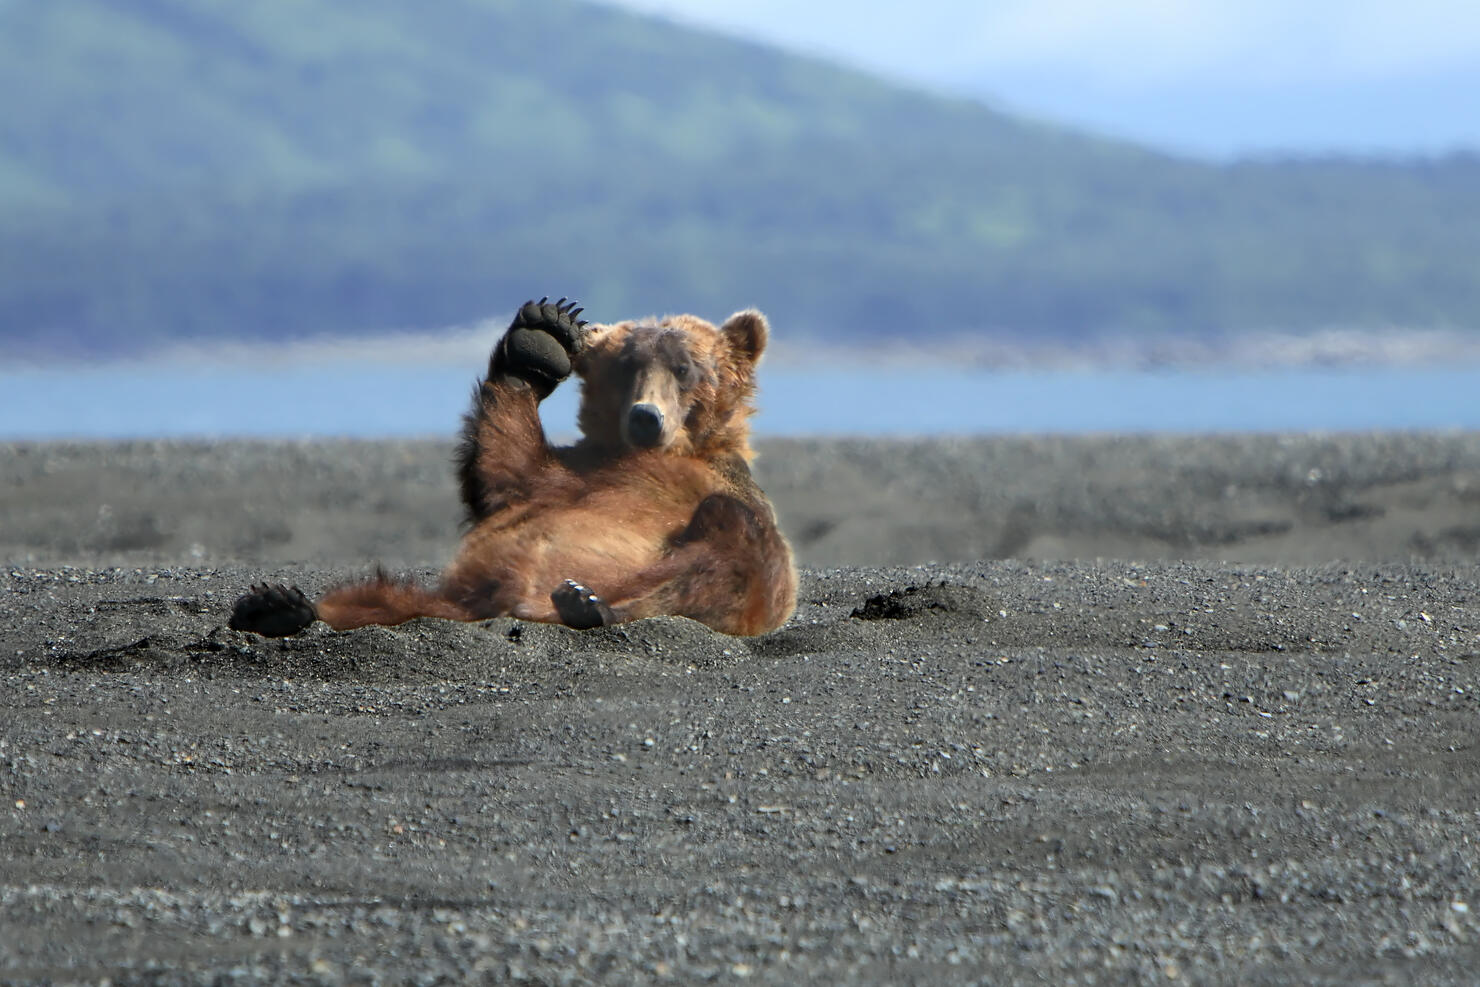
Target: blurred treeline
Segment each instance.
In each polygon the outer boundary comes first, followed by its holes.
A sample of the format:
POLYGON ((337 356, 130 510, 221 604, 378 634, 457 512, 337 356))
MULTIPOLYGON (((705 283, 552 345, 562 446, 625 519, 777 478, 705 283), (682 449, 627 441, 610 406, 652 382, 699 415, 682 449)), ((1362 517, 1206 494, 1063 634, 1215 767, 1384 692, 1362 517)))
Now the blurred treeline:
POLYGON ((279 339, 310 334, 451 325, 506 311, 531 294, 577 295, 597 319, 685 309, 715 316, 759 304, 793 335, 868 337, 994 331, 1061 337, 1119 331, 1166 333, 1341 327, 1480 328, 1480 157, 1390 163, 1334 160, 1203 164, 1011 117, 979 104, 910 91, 849 71, 572 0, 322 0, 0 0, 0 352, 126 352, 181 338, 279 339))

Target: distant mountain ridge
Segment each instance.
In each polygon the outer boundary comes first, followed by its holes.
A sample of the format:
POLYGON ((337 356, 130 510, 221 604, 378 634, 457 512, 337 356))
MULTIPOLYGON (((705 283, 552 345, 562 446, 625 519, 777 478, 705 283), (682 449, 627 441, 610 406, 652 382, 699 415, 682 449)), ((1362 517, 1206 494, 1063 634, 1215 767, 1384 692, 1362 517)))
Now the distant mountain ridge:
POLYGON ((1007 332, 1062 340, 1102 333, 1185 334, 1332 328, 1480 329, 1480 159, 1469 155, 1407 163, 1332 160, 1211 166, 1000 114, 979 104, 901 89, 848 70, 575 0, 445 0, 439 3, 290 4, 282 0, 53 0, 0 6, 0 352, 136 352, 181 339, 263 340, 470 322, 544 292, 579 296, 598 319, 685 309, 716 316, 753 303, 797 335, 848 340, 1007 332))

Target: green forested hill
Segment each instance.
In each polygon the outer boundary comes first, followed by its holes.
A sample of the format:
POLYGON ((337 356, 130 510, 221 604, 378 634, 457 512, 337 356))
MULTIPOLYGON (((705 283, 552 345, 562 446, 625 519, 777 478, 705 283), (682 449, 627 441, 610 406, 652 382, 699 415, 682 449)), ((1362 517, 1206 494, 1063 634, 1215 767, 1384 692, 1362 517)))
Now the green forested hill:
POLYGON ((1409 163, 1311 162, 1209 166, 1009 117, 977 104, 903 90, 849 71, 573 0, 319 0, 0 0, 0 348, 128 351, 183 337, 283 338, 316 333, 441 326, 504 311, 531 294, 578 295, 598 319, 685 308, 713 315, 758 304, 791 333, 871 337, 1003 330, 1060 336, 1102 331, 1179 332, 1398 326, 1480 328, 1480 158, 1409 163))

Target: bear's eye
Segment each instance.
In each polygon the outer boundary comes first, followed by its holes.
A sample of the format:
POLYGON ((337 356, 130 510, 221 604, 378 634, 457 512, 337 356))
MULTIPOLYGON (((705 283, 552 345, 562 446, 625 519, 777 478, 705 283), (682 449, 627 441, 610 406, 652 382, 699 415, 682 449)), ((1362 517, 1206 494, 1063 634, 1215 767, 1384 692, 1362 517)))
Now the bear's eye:
POLYGON ((684 383, 690 378, 692 371, 691 365, 685 363, 681 363, 674 366, 672 370, 675 377, 680 383, 684 383))

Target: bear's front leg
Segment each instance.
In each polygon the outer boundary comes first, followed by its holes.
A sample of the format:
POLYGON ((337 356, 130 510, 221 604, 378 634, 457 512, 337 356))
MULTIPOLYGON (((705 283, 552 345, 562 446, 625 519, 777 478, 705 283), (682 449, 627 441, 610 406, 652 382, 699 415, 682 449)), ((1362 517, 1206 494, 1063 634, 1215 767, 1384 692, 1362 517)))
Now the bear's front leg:
POLYGON ((563 298, 553 304, 546 299, 524 304, 491 354, 486 379, 479 384, 470 413, 465 417, 462 441, 457 458, 462 497, 471 521, 481 520, 520 496, 534 474, 553 465, 553 458, 538 415, 538 404, 572 372, 572 360, 586 344, 586 322, 579 318, 582 309, 563 298))

